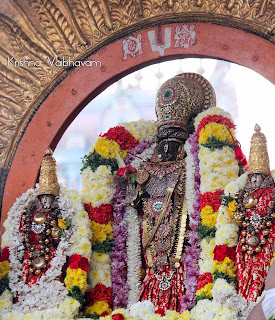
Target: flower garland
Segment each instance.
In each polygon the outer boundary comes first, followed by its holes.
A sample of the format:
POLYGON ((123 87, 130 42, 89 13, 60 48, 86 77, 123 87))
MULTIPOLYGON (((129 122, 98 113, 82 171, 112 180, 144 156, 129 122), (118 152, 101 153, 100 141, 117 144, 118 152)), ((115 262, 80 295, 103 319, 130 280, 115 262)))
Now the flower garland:
MULTIPOLYGON (((129 308, 138 301, 138 298, 141 286, 140 278, 141 268, 141 253, 140 230, 140 223, 137 210, 131 206, 127 204, 126 206, 127 218, 128 229, 127 248, 128 266, 127 273, 127 282, 129 286, 128 307, 129 308)), ((130 165, 137 170, 138 170, 142 162, 150 159, 153 154, 156 144, 148 141, 144 141, 134 148, 130 150, 125 160, 125 163, 130 165), (138 153, 139 157, 135 157, 138 153)))
MULTIPOLYGON (((198 140, 199 148, 198 154, 201 179, 200 192, 200 209, 201 225, 199 229, 199 233, 201 240, 201 252, 199 264, 200 270, 200 274, 198 278, 198 285, 196 295, 196 301, 213 298, 212 294, 213 282, 212 268, 214 264, 213 260, 215 243, 216 223, 218 212, 221 202, 220 196, 222 195, 222 191, 229 182, 237 178, 239 173, 239 166, 235 156, 234 147, 235 138, 234 133, 234 124, 229 114, 223 110, 215 107, 207 110, 198 115, 195 119, 196 136, 198 140)), ((192 318, 194 313, 199 311, 200 307, 208 302, 198 303, 192 312, 192 318)))
POLYGON ((126 212, 125 208, 126 204, 125 197, 125 188, 122 187, 116 179, 115 186, 116 192, 113 199, 114 217, 114 225, 113 229, 115 241, 114 247, 112 249, 111 260, 112 258, 112 280, 114 300, 114 308, 126 308, 128 301, 128 295, 129 287, 127 283, 127 250, 126 246, 127 236, 127 227, 126 212))
POLYGON ((187 208, 189 219, 189 228, 188 245, 185 249, 186 253, 185 262, 185 267, 187 278, 184 283, 185 285, 185 290, 186 294, 181 298, 181 312, 183 312, 191 309, 195 302, 195 297, 197 285, 197 279, 199 274, 198 263, 200 256, 200 239, 198 234, 199 228, 201 222, 199 209, 200 191, 200 179, 198 155, 198 142, 195 134, 192 134, 186 142, 184 147, 187 155, 186 158, 186 190, 187 208))
MULTIPOLYGON (((195 121, 196 133, 190 137, 185 147, 187 151, 187 174, 188 211, 190 223, 189 247, 186 247, 186 258, 185 266, 188 276, 185 282, 186 294, 182 299, 182 311, 190 309, 194 302, 196 287, 198 282, 198 289, 196 293, 196 300, 204 299, 205 297, 212 298, 213 279, 212 271, 215 242, 214 238, 216 230, 215 226, 221 201, 220 196, 227 183, 238 176, 239 168, 234 152, 235 141, 234 132, 234 125, 228 113, 218 108, 211 108, 197 117, 195 121), (196 263, 199 259, 200 272, 196 268, 196 263), (204 125, 199 126, 201 120, 205 120, 204 125), (200 255, 199 242, 201 246, 201 253, 200 255)), ((148 160, 152 154, 153 147, 144 145, 151 142, 143 141, 142 137, 150 138, 155 137, 156 129, 151 123, 147 130, 144 120, 120 125, 126 130, 131 133, 138 142, 129 150, 119 148, 129 148, 129 144, 124 143, 122 137, 124 131, 120 128, 119 135, 115 133, 117 127, 112 128, 112 134, 108 133, 101 136, 89 155, 85 157, 83 172, 83 199, 90 218, 95 219, 95 212, 102 212, 102 223, 109 221, 113 223, 111 214, 104 214, 107 204, 113 209, 114 202, 119 202, 119 215, 123 214, 128 224, 128 233, 125 237, 125 226, 121 229, 123 237, 117 242, 117 246, 122 254, 118 253, 116 249, 112 251, 116 260, 116 254, 122 267, 127 263, 128 271, 127 277, 128 307, 132 306, 137 299, 139 289, 140 247, 139 230, 137 229, 138 217, 136 210, 126 205, 126 211, 121 213, 125 206, 124 199, 125 195, 114 183, 115 172, 118 168, 116 162, 116 152, 131 166, 138 169, 142 160, 134 156, 138 154, 141 158, 145 159, 144 155, 148 152, 148 160), (95 173, 99 165, 109 169, 108 178, 100 176, 93 180, 84 179, 90 175, 85 170, 95 173), (106 188, 107 184, 109 192, 106 192, 106 197, 97 197, 100 188, 106 188), (113 141, 111 137, 119 138, 119 142, 113 141), (104 211, 99 209, 104 204, 104 211), (100 183, 95 183, 97 179, 100 183)), ((110 313, 111 301, 106 295, 103 297, 91 298, 88 315, 96 319, 102 314, 110 313)), ((106 283, 106 287, 112 292, 113 288, 111 282, 113 278, 109 267, 109 274, 101 274, 100 279, 106 283)), ((96 272, 92 272, 93 282, 91 288, 96 288, 95 283, 100 284, 96 278, 102 269, 98 267, 96 272)), ((102 237, 97 237, 97 245, 93 243, 97 251, 99 239, 104 242, 108 238, 107 233, 102 237)), ((103 257, 108 266, 111 265, 109 253, 108 257, 103 257)), ((119 269, 115 266, 115 279, 119 269)), ((105 232, 110 232, 111 228, 105 228, 105 232)), ((121 282, 126 288, 126 281, 121 282)), ((101 230, 99 225, 94 229, 101 230)), ((92 261, 93 266, 98 262, 92 261)), ((119 235, 116 231, 115 238, 119 235)), ((200 312, 200 307, 195 310, 200 312)), ((205 304, 204 300, 200 301, 205 304)))
POLYGON ((117 309, 113 311, 110 315, 103 314, 100 318, 100 320, 190 320, 190 313, 187 311, 181 313, 181 314, 175 311, 166 311, 166 313, 162 315, 155 312, 155 308, 151 301, 144 301, 142 302, 138 302, 131 306, 128 310, 122 309, 117 309))
MULTIPOLYGON (((216 235, 216 246, 214 250, 214 264, 212 272, 214 279, 216 280, 213 287, 213 303, 221 305, 226 309, 225 315, 230 318, 246 319, 252 308, 261 298, 260 296, 256 302, 249 303, 242 297, 237 294, 236 277, 235 250, 238 242, 239 232, 239 228, 233 218, 233 212, 237 210, 235 199, 237 193, 244 188, 248 176, 246 172, 237 179, 227 185, 224 191, 223 201, 219 211, 216 226, 217 230, 216 235)), ((273 180, 275 180, 275 173, 272 171, 273 180)))
POLYGON ((89 293, 86 295, 87 305, 85 312, 86 316, 93 318, 98 318, 102 313, 106 312, 110 313, 113 304, 117 307, 126 306, 128 297, 127 270, 127 214, 125 210, 125 193, 117 183, 115 185, 115 174, 118 169, 117 160, 117 152, 124 160, 130 149, 131 152, 140 145, 150 136, 150 142, 156 135, 156 126, 153 122, 141 120, 141 121, 118 125, 99 137, 94 146, 90 154, 84 157, 82 173, 82 195, 85 208, 89 215, 93 232, 92 245, 93 251, 91 265, 91 272, 89 276, 89 293))
POLYGON ((85 272, 79 273, 78 268, 83 264, 87 266, 89 257, 91 252, 89 242, 89 237, 91 237, 91 232, 87 226, 88 220, 87 213, 84 211, 79 194, 75 191, 67 190, 61 184, 60 189, 60 195, 57 199, 62 217, 62 221, 58 221, 64 226, 62 236, 56 251, 56 255, 51 261, 51 266, 39 280, 36 285, 31 286, 22 282, 22 260, 25 251, 22 234, 19 231, 20 219, 21 217, 19 213, 37 198, 37 189, 30 189, 24 194, 18 198, 8 213, 8 217, 4 224, 6 230, 3 236, 2 249, 2 259, 7 258, 7 246, 9 251, 10 270, 8 274, 10 291, 6 288, 0 297, 1 304, 4 305, 0 312, 2 319, 24 319, 28 316, 32 318, 47 319, 54 318, 72 318, 77 314, 82 301, 87 284, 87 267, 85 272), (60 276, 67 257, 69 257, 74 264, 70 263, 66 271, 65 281, 65 285, 56 279, 60 276), (12 294, 16 295, 18 300, 16 304, 12 304, 12 294), (66 221, 71 221, 71 227, 65 229, 66 221), (81 257, 76 263, 75 256, 81 257), (80 260, 83 262, 79 265, 80 260))

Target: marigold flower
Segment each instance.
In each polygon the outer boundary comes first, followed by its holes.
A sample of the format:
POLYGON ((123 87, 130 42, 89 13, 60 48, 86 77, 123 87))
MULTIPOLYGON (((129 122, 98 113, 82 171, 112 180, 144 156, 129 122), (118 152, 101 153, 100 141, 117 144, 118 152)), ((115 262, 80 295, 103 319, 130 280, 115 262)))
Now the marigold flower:
POLYGON ((9 265, 9 261, 5 260, 7 261, 0 262, 0 279, 1 279, 7 274, 8 274, 11 269, 9 265))
POLYGON ((67 227, 66 220, 59 218, 58 220, 58 224, 59 228, 64 229, 68 228, 67 227))
POLYGON ((204 295, 212 297, 212 291, 213 283, 209 283, 205 285, 202 289, 198 290, 197 289, 196 295, 199 296, 204 295))
POLYGON ((66 286, 67 290, 71 291, 71 287, 74 286, 78 286, 82 292, 85 292, 87 288, 87 272, 86 272, 79 268, 77 269, 72 269, 68 268, 66 272, 66 276, 64 282, 66 286))
POLYGON ((112 311, 109 307, 108 303, 104 301, 97 301, 93 304, 95 305, 90 306, 85 309, 85 313, 88 314, 96 314, 100 315, 104 312, 107 311, 110 315, 112 311))
POLYGON ((113 234, 112 229, 113 223, 114 222, 110 221, 106 224, 100 224, 94 221, 91 221, 91 227, 93 234, 92 240, 92 244, 94 244, 97 242, 101 242, 105 241, 107 237, 112 238, 113 238, 113 234))

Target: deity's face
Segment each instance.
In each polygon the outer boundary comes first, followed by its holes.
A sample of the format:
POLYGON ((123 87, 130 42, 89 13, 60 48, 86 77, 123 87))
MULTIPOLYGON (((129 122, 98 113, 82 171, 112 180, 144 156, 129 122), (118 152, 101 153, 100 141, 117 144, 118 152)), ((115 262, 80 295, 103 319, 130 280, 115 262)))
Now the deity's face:
POLYGON ((253 173, 255 174, 251 174, 247 179, 245 187, 248 188, 260 188, 266 177, 266 175, 259 173, 253 173))
POLYGON ((44 209, 50 209, 54 199, 52 199, 54 198, 50 195, 44 194, 46 195, 42 195, 40 198, 40 201, 44 209))
POLYGON ((161 157, 161 160, 165 162, 166 161, 172 161, 176 160, 179 150, 180 146, 183 145, 179 142, 174 141, 170 141, 165 139, 161 141, 160 141, 158 145, 158 152, 161 157))
POLYGON ((181 146, 183 146, 185 142, 188 137, 188 133, 179 128, 166 128, 158 132, 158 152, 160 160, 165 162, 168 161, 172 161, 176 160, 181 146))

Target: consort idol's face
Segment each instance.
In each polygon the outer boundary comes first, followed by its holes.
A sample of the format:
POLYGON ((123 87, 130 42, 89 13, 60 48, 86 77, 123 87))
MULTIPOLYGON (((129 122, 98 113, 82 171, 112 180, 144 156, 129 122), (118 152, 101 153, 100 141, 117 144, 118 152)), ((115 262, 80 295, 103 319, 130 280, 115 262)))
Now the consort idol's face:
POLYGON ((53 204, 53 200, 52 196, 48 195, 43 195, 40 197, 40 201, 44 209, 48 209, 51 208, 52 202, 53 204))
POLYGON ((264 175, 260 173, 254 173, 249 176, 246 182, 245 188, 260 188, 262 184, 265 179, 265 175, 264 175))

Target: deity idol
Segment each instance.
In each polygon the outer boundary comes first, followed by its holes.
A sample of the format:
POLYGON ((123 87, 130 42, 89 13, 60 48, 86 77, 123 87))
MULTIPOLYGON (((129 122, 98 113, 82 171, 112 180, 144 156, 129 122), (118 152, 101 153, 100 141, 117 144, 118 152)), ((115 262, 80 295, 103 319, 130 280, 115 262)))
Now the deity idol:
POLYGON ((24 234, 24 244, 26 249, 23 264, 23 282, 31 284, 35 284, 50 267, 50 262, 55 255, 56 249, 60 240, 60 229, 58 226, 58 218, 61 218, 60 211, 56 200, 55 199, 59 194, 59 186, 56 171, 56 164, 55 160, 52 156, 52 151, 48 149, 42 161, 37 200, 30 206, 24 210, 21 219, 20 232, 24 234))
POLYGON ((0 259, 0 299, 3 306, 0 310, 0 319, 26 319, 25 316, 34 319, 72 319, 78 314, 87 286, 88 260, 90 256, 89 239, 90 235, 87 215, 84 211, 79 194, 75 191, 66 189, 65 186, 59 185, 57 177, 56 162, 52 155, 52 151, 48 148, 42 161, 38 188, 30 189, 15 201, 4 224, 6 230, 2 238, 2 255, 0 259))
POLYGON ((209 82, 199 74, 185 73, 176 76, 165 82, 160 88, 157 94, 156 109, 158 124, 158 143, 149 162, 143 163, 137 174, 137 189, 138 195, 135 199, 135 193, 128 186, 128 201, 130 198, 133 205, 142 209, 143 215, 142 230, 143 228, 142 240, 143 252, 146 271, 139 297, 140 301, 149 300, 160 310, 181 310, 180 300, 184 293, 184 281, 186 277, 184 268, 185 250, 185 240, 188 236, 188 228, 187 209, 185 193, 185 168, 186 170, 184 144, 192 130, 192 121, 197 114, 208 108, 215 106, 215 91, 209 82))
POLYGON ((248 302, 255 301, 261 294, 264 288, 268 270, 273 256, 273 245, 275 237, 275 230, 273 220, 275 217, 274 211, 275 207, 274 194, 274 182, 270 173, 269 160, 265 135, 261 132, 260 126, 256 125, 255 132, 252 137, 249 159, 248 177, 244 187, 237 196, 238 209, 234 214, 235 221, 240 225, 241 229, 239 240, 236 253, 236 272, 238 283, 238 293, 245 298, 248 302))

